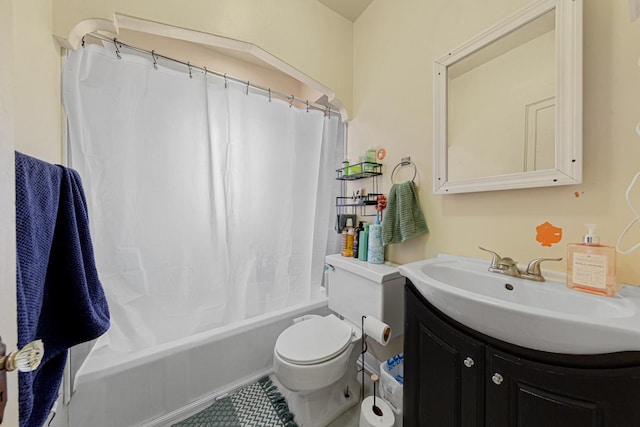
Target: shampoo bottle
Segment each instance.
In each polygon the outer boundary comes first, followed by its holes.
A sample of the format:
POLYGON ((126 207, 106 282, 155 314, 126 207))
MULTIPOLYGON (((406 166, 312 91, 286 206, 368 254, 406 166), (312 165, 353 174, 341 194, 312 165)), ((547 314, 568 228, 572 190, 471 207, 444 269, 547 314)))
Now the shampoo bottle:
POLYGON ((342 256, 349 257, 353 257, 353 247, 354 235, 353 222, 351 218, 348 218, 346 223, 347 229, 346 239, 345 246, 342 256))
POLYGON ((367 262, 374 264, 384 264, 384 248, 382 240, 382 227, 379 220, 379 214, 374 224, 369 227, 368 245, 368 249, 367 262))
POLYGON ((360 233, 363 229, 363 221, 360 221, 358 225, 354 230, 353 252, 353 257, 355 258, 359 258, 360 240, 360 233))
POLYGON ((359 248, 358 259, 361 261, 367 261, 368 253, 368 247, 369 229, 370 225, 365 223, 364 229, 360 233, 359 244, 359 248))
POLYGON ((567 287, 599 295, 612 296, 617 292, 618 288, 616 284, 616 252, 614 247, 600 244, 599 238, 595 233, 595 224, 585 224, 588 228, 588 233, 584 235, 583 243, 568 244, 567 265, 567 287))

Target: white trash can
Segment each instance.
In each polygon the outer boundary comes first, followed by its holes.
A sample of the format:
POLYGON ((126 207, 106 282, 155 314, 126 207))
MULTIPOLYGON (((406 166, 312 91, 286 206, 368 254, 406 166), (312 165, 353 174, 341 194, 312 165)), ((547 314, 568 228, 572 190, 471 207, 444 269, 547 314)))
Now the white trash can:
POLYGON ((404 359, 402 352, 381 363, 380 368, 380 375, 381 395, 391 406, 396 416, 396 420, 402 420, 403 400, 404 359))

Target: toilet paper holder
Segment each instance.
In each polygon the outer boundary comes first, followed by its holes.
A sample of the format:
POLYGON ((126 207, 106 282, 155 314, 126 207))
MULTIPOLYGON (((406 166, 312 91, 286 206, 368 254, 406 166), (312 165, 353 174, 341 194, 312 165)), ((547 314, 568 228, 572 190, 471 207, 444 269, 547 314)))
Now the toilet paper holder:
MULTIPOLYGON (((366 340, 367 336, 367 331, 371 327, 366 327, 365 323, 366 315, 362 315, 361 320, 361 328, 362 332, 361 337, 361 351, 360 355, 361 359, 361 366, 360 370, 362 374, 361 395, 361 400, 364 400, 365 396, 365 363, 364 356, 368 348, 366 340)), ((387 345, 391 334, 391 328, 384 323, 372 317, 371 316, 370 322, 376 330, 377 336, 372 338, 385 347, 387 345)))

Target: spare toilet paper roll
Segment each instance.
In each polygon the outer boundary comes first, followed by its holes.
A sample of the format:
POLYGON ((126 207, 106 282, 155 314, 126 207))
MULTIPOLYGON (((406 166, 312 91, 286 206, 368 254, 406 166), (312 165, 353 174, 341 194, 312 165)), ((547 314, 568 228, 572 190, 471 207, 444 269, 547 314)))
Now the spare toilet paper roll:
POLYGON ((372 395, 363 400, 361 407, 361 410, 359 423, 359 427, 393 427, 395 420, 395 416, 390 406, 385 401, 378 397, 375 399, 376 405, 381 412, 382 410, 382 415, 379 415, 374 412, 373 405, 374 400, 372 395))
POLYGON ((371 316, 366 316, 364 320, 363 331, 366 335, 371 337, 375 340, 380 344, 384 346, 388 344, 390 338, 391 332, 390 326, 371 316))

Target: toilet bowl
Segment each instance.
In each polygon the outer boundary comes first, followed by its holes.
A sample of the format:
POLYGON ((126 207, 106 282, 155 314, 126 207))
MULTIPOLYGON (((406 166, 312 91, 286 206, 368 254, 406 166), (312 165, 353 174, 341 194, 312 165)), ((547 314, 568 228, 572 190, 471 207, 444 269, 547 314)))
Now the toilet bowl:
POLYGON ((359 388, 356 378, 355 366, 359 351, 354 351, 355 346, 359 348, 361 335, 359 329, 332 314, 323 317, 317 316, 295 323, 280 334, 274 348, 274 373, 277 380, 291 393, 287 398, 291 412, 295 414, 295 419, 298 424, 307 427, 324 427, 350 408, 359 402, 359 388))
POLYGON ((361 336, 361 332, 346 321, 338 319, 335 315, 331 314, 323 317, 319 316, 301 321, 291 326, 281 333, 276 342, 274 349, 274 369, 276 377, 288 390, 296 392, 307 392, 322 389, 336 382, 345 375, 354 344, 361 336))
POLYGON ((273 368, 276 380, 287 390, 286 398, 298 424, 307 427, 324 427, 360 401, 360 387, 356 379, 357 371, 356 361, 360 355, 362 315, 371 316, 389 325, 394 335, 403 335, 404 317, 403 293, 405 280, 392 263, 372 264, 338 255, 330 255, 325 258, 327 264, 331 267, 328 280, 328 307, 333 314, 325 316, 304 316, 282 332, 275 343, 273 368))

